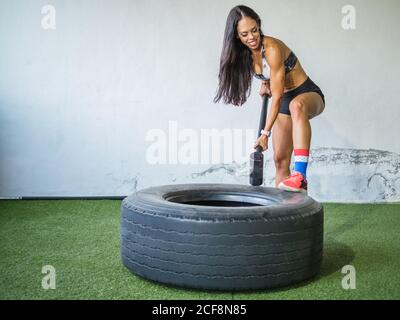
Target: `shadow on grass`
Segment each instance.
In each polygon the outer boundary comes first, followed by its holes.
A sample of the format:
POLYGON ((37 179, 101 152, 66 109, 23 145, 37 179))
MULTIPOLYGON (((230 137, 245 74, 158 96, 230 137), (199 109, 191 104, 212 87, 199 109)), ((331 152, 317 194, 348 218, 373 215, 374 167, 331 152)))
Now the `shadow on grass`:
POLYGON ((321 267, 321 271, 319 277, 325 277, 330 275, 341 270, 345 265, 351 264, 355 257, 355 253, 351 247, 345 244, 341 243, 337 241, 332 238, 328 237, 325 241, 324 249, 323 260, 321 267))

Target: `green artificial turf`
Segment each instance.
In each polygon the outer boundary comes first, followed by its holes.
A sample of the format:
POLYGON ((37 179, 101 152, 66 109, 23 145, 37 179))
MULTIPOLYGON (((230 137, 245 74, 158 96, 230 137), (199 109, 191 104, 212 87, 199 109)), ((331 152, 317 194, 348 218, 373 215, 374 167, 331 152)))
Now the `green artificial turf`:
POLYGON ((324 257, 320 276, 313 279, 290 287, 277 289, 234 293, 230 292, 211 292, 170 287, 140 278, 121 265, 119 235, 120 201, 106 200, 25 201, 17 200, 0 201, 0 299, 400 299, 400 293, 400 204, 324 204, 325 217, 324 257), (353 265, 356 271, 356 290, 344 290, 341 285, 344 275, 340 271, 344 265, 353 265), (52 265, 56 270, 56 290, 43 290, 42 285, 42 268, 46 265, 52 265))

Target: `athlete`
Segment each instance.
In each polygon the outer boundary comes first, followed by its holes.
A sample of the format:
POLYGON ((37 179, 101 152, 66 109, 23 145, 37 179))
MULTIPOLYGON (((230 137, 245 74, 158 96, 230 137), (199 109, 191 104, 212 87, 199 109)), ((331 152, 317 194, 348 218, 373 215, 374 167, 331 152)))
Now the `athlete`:
POLYGON ((218 102, 222 99, 224 103, 239 106, 244 104, 249 94, 253 77, 259 79, 262 83, 258 94, 272 96, 271 106, 266 119, 266 124, 255 144, 254 148, 261 146, 264 151, 268 149, 269 141, 272 135, 275 168, 276 168, 275 186, 288 191, 307 193, 307 169, 311 139, 311 131, 310 120, 323 112, 325 105, 324 95, 319 87, 308 77, 295 53, 281 40, 262 34, 260 17, 249 7, 241 5, 233 8, 228 15, 225 31, 219 71, 219 87, 213 102, 218 102), (294 151, 294 171, 290 173, 291 156, 294 151))

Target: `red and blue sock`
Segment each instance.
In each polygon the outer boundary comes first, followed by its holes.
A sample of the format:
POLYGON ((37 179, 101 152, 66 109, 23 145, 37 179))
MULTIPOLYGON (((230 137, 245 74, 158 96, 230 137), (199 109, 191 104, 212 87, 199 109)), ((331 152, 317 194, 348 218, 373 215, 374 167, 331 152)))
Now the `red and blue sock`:
POLYGON ((309 150, 303 149, 294 149, 294 159, 295 163, 294 167, 294 171, 299 172, 306 178, 306 173, 308 164, 309 154, 309 150))

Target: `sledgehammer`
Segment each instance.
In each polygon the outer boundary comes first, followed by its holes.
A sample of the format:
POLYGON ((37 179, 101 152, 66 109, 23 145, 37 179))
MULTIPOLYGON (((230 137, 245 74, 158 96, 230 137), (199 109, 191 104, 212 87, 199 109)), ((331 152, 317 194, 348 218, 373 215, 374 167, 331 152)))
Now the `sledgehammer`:
MULTIPOLYGON (((257 146, 254 152, 250 156, 250 184, 253 186, 260 186, 263 182, 263 172, 264 162, 262 150, 262 146, 257 146)), ((265 125, 268 107, 269 97, 268 95, 264 95, 263 100, 261 113, 258 133, 257 137, 260 137, 262 128, 264 130, 265 125)))

